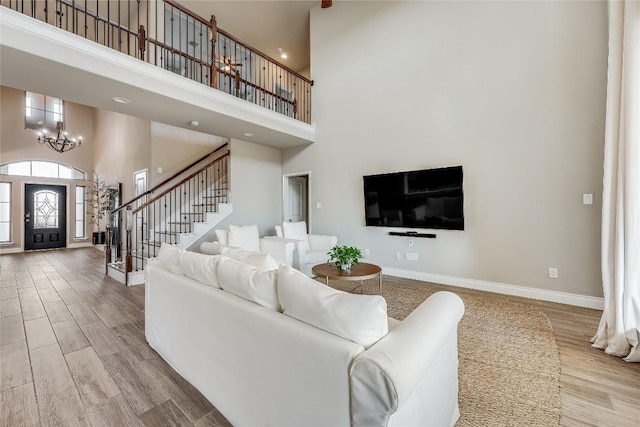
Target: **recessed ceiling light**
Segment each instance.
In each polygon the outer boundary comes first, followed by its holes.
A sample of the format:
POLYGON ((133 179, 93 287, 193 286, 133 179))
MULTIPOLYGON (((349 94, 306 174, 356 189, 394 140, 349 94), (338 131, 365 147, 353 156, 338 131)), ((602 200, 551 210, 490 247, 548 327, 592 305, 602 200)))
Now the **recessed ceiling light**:
POLYGON ((199 122, 194 120, 190 122, 191 125, 195 127, 199 126, 199 122))
POLYGON ((287 59, 288 57, 287 53, 281 48, 278 48, 278 52, 280 53, 280 57, 283 59, 287 59))
POLYGON ((244 136, 250 137, 254 136, 254 133, 248 132, 243 134, 245 135, 244 136))
POLYGON ((130 102, 130 100, 126 98, 118 96, 114 97, 113 96, 112 100, 118 103, 125 104, 131 103, 130 102))

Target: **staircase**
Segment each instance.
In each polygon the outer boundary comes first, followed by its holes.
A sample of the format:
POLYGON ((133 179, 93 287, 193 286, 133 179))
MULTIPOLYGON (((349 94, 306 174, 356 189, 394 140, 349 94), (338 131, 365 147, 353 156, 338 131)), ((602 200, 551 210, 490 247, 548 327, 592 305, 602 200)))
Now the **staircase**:
POLYGON ((113 260, 110 242, 106 245, 107 274, 117 280, 130 286, 144 283, 143 271, 149 259, 156 257, 160 247, 163 243, 175 245, 184 249, 188 249, 234 211, 230 202, 229 179, 229 162, 230 152, 227 143, 213 152, 193 163, 152 189, 138 196, 111 213, 125 214, 125 243, 124 256, 119 260, 113 260))

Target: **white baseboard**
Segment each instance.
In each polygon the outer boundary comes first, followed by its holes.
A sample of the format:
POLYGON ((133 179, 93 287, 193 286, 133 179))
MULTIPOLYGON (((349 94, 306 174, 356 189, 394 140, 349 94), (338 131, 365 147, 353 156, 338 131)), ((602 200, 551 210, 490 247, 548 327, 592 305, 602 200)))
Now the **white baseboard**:
POLYGON ((90 247, 95 246, 90 242, 79 242, 75 243, 71 243, 67 245, 67 248, 75 248, 90 247))
MULTIPOLYGON (((25 252, 23 248, 21 247, 10 247, 6 248, 0 248, 0 255, 5 254, 20 253, 25 252)), ((95 246, 90 242, 79 242, 75 243, 70 243, 65 247, 68 249, 77 248, 90 247, 95 246)), ((62 249, 66 249, 64 248, 59 248, 62 249)))
POLYGON ((8 248, 0 248, 0 255, 16 253, 20 253, 24 251, 23 250, 21 247, 12 247, 8 248))
POLYGON ((520 286, 495 282, 464 278, 414 271, 385 267, 383 267, 383 274, 399 277, 424 281, 429 282, 503 294, 559 303, 582 307, 602 310, 604 306, 604 302, 603 298, 589 296, 520 286))

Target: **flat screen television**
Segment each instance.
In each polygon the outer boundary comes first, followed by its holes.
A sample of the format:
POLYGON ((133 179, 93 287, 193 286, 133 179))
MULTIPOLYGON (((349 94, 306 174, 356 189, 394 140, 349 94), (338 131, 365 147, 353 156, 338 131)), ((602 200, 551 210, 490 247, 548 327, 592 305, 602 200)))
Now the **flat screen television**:
POLYGON ((364 176, 364 191, 366 226, 374 226, 414 228, 464 230, 463 171, 461 166, 449 167, 364 176))

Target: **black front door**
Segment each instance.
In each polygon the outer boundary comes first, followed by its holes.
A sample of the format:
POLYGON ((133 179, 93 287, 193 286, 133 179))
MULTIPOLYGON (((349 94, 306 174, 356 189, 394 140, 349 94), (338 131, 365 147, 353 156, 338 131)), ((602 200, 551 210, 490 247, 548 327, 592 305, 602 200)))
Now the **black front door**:
POLYGON ((66 246, 66 186, 31 184, 25 184, 25 233, 24 250, 61 248, 66 246))

